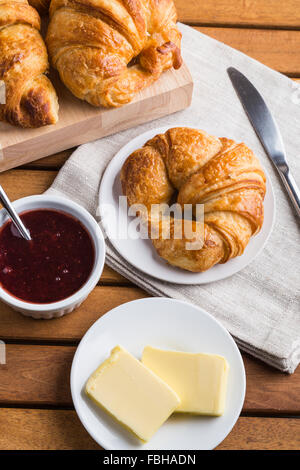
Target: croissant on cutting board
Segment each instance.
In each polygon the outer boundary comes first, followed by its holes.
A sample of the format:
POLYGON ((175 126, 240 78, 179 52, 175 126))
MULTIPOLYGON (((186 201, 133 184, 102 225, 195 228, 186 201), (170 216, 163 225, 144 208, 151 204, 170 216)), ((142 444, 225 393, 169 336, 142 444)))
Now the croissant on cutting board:
POLYGON ((117 107, 131 101, 138 92, 157 80, 163 71, 172 67, 179 68, 182 62, 180 53, 181 35, 176 25, 177 16, 173 0, 52 0, 50 7, 50 22, 46 40, 53 66, 57 69, 63 82, 75 96, 95 106, 117 107))
POLYGON ((48 58, 45 44, 39 32, 40 28, 40 18, 36 10, 28 4, 27 0, 0 0, 0 84, 5 85, 5 103, 0 104, 0 120, 24 127, 38 127, 55 123, 58 118, 58 102, 56 93, 50 81, 45 74, 48 69, 48 58))
POLYGON ((128 205, 141 204, 145 206, 152 237, 152 242, 158 254, 170 264, 194 272, 203 272, 218 263, 223 263, 243 253, 252 235, 258 233, 262 227, 264 216, 263 202, 266 190, 266 179, 262 167, 252 151, 243 143, 237 143, 230 139, 214 137, 203 131, 189 128, 171 128, 164 134, 157 135, 128 157, 121 170, 121 180, 123 193, 127 196, 128 205), (176 237, 175 227, 187 221, 166 217, 154 217, 150 211, 153 204, 170 204, 177 190, 177 201, 182 208, 185 204, 191 204, 194 211, 197 204, 204 204, 204 222, 190 219, 189 227, 193 232, 191 236, 187 237, 182 229, 183 237, 176 237), (165 236, 166 223, 170 232, 165 236), (197 242, 202 242, 197 249, 197 242), (186 244, 193 243, 192 247, 186 244))

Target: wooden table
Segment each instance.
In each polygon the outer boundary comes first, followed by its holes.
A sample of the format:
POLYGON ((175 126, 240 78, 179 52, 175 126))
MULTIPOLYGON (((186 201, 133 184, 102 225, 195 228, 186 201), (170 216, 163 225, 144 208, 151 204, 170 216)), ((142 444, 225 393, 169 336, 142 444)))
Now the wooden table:
MULTIPOLYGON (((117 305, 148 295, 106 266, 98 286, 77 311, 61 319, 46 321, 37 321, 23 317, 1 303, 0 308, 0 338, 7 344, 7 364, 0 367, 0 449, 95 449, 99 448, 84 430, 77 417, 72 405, 69 383, 69 372, 76 346, 87 329, 98 317, 117 305)), ((193 26, 203 32, 236 48, 272 67, 296 79, 300 76, 300 0, 294 0, 186 0, 176 0, 180 20, 193 26)), ((233 430, 218 449, 300 449, 300 369, 292 376, 285 375, 244 354, 247 377, 247 394, 242 414, 233 430)), ((71 153, 71 149, 64 152, 7 172, 0 175, 0 181, 12 199, 45 191, 52 182, 59 169, 71 153)))

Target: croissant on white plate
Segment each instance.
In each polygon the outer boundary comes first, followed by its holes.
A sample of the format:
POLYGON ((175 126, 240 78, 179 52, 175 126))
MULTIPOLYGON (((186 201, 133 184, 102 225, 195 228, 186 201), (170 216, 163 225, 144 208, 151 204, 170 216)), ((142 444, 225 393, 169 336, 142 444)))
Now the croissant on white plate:
POLYGON ((0 86, 5 87, 5 102, 0 105, 0 120, 23 127, 38 127, 56 123, 58 119, 58 102, 56 93, 51 82, 45 74, 48 69, 48 57, 45 44, 39 32, 40 28, 40 17, 36 10, 28 4, 27 0, 0 0, 0 86))
POLYGON ((223 263, 243 253, 252 235, 257 234, 261 229, 264 218, 264 209, 263 205, 266 189, 266 179, 263 169, 252 151, 243 143, 237 143, 230 139, 214 137, 203 131, 189 128, 171 128, 164 134, 157 135, 129 156, 122 167, 121 174, 122 191, 127 197, 129 206, 142 203, 146 209, 146 215, 153 244, 160 256, 172 265, 194 272, 203 272, 218 263, 223 263), (165 217, 157 217, 150 212, 152 204, 170 204, 177 192, 177 201, 181 207, 189 203, 194 210, 197 204, 204 204, 204 223, 196 220, 188 220, 165 217), (177 238, 175 228, 185 223, 189 229, 188 236, 182 231, 183 237, 177 238), (165 229, 169 230, 168 237, 165 236, 165 229))
POLYGON ((157 80, 164 71, 172 67, 179 68, 182 62, 180 53, 181 35, 176 25, 177 16, 173 0, 52 0, 50 7, 50 22, 46 39, 53 66, 57 69, 62 80, 75 96, 95 106, 118 107, 131 101, 138 92, 157 80))

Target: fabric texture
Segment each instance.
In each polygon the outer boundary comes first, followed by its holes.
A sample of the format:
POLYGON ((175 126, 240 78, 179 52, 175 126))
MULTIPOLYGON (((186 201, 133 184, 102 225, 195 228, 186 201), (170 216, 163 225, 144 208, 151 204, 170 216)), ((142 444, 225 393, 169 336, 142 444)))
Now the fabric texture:
POLYGON ((188 301, 201 307, 217 318, 231 333, 241 349, 284 372, 293 373, 300 361, 300 259, 299 226, 288 197, 278 175, 262 148, 245 114, 228 77, 226 69, 231 66, 235 67, 247 76, 261 92, 279 125, 286 148, 291 171, 299 182, 300 168, 300 88, 290 79, 235 50, 184 25, 179 24, 183 37, 183 57, 191 72, 194 82, 194 93, 191 108, 79 147, 69 159, 59 173, 48 193, 68 197, 82 205, 96 217, 97 213, 99 188, 103 173, 107 165, 121 147, 133 138, 148 130, 163 126, 183 125, 203 129, 216 136, 224 136, 245 142, 257 155, 271 178, 276 198, 276 216, 272 233, 263 251, 245 268, 230 278, 206 285, 181 286, 160 281, 139 271, 125 261, 114 249, 108 239, 106 261, 109 266, 151 294, 157 296, 165 296, 188 301))

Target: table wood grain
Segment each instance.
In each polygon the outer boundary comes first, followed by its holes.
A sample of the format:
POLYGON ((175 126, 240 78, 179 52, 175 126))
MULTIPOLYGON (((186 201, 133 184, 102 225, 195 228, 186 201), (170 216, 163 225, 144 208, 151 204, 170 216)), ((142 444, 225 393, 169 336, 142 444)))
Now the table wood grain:
MULTIPOLYGON (((73 408, 69 388, 69 372, 75 349, 82 336, 94 321, 111 309, 125 302, 148 296, 143 291, 106 266, 103 274, 96 288, 77 311, 60 319, 45 321, 39 321, 24 317, 0 303, 0 339, 7 343, 7 365, 0 365, 0 430, 0 449, 100 449, 88 435, 79 421, 73 408)), ((256 59, 296 80, 300 80, 300 0, 217 0, 176 0, 180 21, 195 26, 199 31, 238 49, 256 59)), ((300 449, 300 367, 292 377, 279 372, 243 353, 247 378, 247 392, 242 414, 233 430, 218 449, 300 449)), ((74 149, 70 149, 19 168, 0 174, 0 182, 13 200, 28 195, 40 193, 46 190, 53 181, 57 173, 74 149)))
MULTIPOLYGON (((38 409, 1 408, 0 413, 0 427, 5 430, 0 436, 0 449, 7 449, 28 450, 33 449, 37 450, 100 450, 98 446, 87 433, 73 410, 48 409, 50 410, 38 409)), ((271 450, 275 448, 279 450, 296 450, 300 447, 297 435, 299 428, 298 420, 294 418, 272 418, 250 417, 241 417, 225 441, 223 441, 217 449, 230 450, 250 450, 254 449, 271 450)))
MULTIPOLYGON (((7 344, 7 365, 1 372, 0 395, 0 404, 5 405, 47 406, 72 407, 69 381, 65 379, 70 375, 71 364, 77 346, 43 344, 28 344, 7 344)), ((275 415, 300 414, 300 373, 289 376, 284 375, 244 354, 243 356, 247 377, 247 386, 246 397, 242 413, 250 414, 261 413, 275 415)), ((53 328, 60 328, 63 319, 48 321, 53 328)), ((83 330, 76 334, 77 343, 86 329, 85 323, 83 330)), ((84 308, 76 315, 81 318, 85 312, 84 308)), ((64 338, 60 334, 59 339, 64 342, 64 338)), ((32 319, 32 326, 38 322, 32 319)), ((68 342, 70 334, 66 334, 68 342)), ((70 314, 69 319, 75 316, 70 314)))

